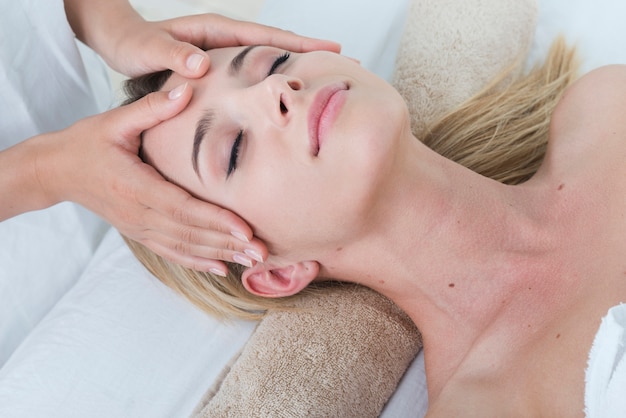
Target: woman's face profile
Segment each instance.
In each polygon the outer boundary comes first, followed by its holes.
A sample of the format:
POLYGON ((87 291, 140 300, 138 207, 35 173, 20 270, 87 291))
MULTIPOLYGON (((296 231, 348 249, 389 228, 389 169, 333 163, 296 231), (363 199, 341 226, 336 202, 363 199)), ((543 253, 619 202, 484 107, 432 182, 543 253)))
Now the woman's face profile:
POLYGON ((192 101, 181 114, 144 133, 143 149, 146 158, 167 178, 201 198, 232 210, 248 221, 259 238, 264 239, 274 254, 292 253, 297 249, 322 248, 332 242, 337 244, 364 221, 376 195, 377 178, 385 173, 398 136, 408 123, 404 102, 391 86, 348 58, 330 52, 290 53, 273 47, 254 46, 210 50, 211 67, 207 75, 197 80, 185 79, 174 73, 162 89, 169 90, 187 81, 194 90, 192 101))

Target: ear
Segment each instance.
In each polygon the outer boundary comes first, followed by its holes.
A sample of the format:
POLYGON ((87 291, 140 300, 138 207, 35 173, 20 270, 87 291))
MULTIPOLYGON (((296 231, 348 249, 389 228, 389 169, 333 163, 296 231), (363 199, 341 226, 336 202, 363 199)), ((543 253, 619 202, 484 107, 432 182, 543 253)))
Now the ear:
POLYGON ((314 261, 306 261, 288 265, 288 266, 272 268, 268 265, 263 263, 257 263, 252 267, 245 270, 242 276, 242 282, 244 286, 249 292, 259 296, 273 298, 289 296, 296 294, 309 285, 317 276, 319 272, 319 264, 314 261))

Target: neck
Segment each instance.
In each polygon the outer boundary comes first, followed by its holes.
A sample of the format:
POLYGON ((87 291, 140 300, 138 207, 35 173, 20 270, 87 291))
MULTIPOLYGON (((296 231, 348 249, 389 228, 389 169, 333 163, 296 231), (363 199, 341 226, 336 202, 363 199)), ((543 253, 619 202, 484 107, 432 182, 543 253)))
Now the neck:
MULTIPOLYGON (((506 186, 476 174, 434 153, 414 139, 409 147, 398 154, 393 172, 374 208, 364 235, 323 264, 330 265, 333 276, 367 286, 389 297, 410 316, 423 334, 428 369, 430 363, 438 370, 448 369, 448 376, 467 353, 467 349, 489 328, 502 309, 511 308, 509 302, 521 289, 529 286, 527 279, 549 270, 546 265, 553 241, 547 220, 538 214, 550 212, 539 209, 548 203, 541 188, 533 186, 531 182, 523 186, 506 186), (429 351, 438 355, 429 357, 429 351), (455 344, 449 344, 453 336, 455 344)), ((435 387, 438 381, 429 377, 429 388, 435 387)))

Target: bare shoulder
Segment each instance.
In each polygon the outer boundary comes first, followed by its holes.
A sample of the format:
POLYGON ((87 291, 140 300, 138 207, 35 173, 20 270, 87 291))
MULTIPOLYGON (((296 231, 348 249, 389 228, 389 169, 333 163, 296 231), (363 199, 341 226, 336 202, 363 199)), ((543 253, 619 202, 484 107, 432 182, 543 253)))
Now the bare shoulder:
POLYGON ((560 172, 574 168, 579 169, 591 165, 608 164, 620 157, 622 162, 626 151, 626 65, 611 65, 591 71, 575 82, 564 94, 552 116, 549 145, 546 161, 560 172))
POLYGON ((619 130, 626 131, 626 125, 624 121, 626 113, 626 65, 612 65, 599 68, 588 73, 575 82, 564 94, 553 115, 552 123, 553 128, 561 132, 574 133, 581 130, 585 133, 591 132, 600 133, 609 130, 619 130))

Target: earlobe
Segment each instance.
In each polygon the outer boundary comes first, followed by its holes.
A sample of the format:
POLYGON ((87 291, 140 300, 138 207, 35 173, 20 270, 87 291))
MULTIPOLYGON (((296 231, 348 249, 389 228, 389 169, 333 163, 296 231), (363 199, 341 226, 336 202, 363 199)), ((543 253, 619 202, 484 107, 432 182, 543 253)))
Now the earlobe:
POLYGON ((309 285, 317 276, 319 272, 319 264, 314 261, 305 261, 282 267, 272 268, 264 263, 258 263, 253 267, 246 269, 242 277, 242 282, 244 286, 249 292, 259 296, 273 298, 289 296, 296 294, 309 285))

